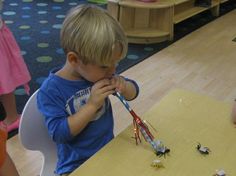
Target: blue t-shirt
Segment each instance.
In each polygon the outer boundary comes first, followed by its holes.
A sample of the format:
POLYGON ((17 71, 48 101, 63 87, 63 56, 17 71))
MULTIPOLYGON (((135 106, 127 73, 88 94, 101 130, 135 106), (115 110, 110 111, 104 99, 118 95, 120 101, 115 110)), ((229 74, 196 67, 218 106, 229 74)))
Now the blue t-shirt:
MULTIPOLYGON (((90 95, 90 91, 93 83, 85 80, 72 81, 64 79, 58 76, 53 73, 50 73, 49 77, 45 80, 38 93, 37 98, 38 107, 39 109, 45 117, 45 121, 50 137, 55 141, 57 146, 57 150, 58 160, 55 173, 58 174, 69 173, 77 168, 85 161, 104 146, 106 144, 114 137, 113 132, 114 123, 113 120, 112 108, 108 97, 105 102, 101 109, 97 113, 95 118, 91 121, 88 124, 76 137, 71 135, 67 119, 67 117, 79 111, 82 106, 86 103, 90 95)), ((137 89, 137 95, 138 93, 138 86, 134 81, 129 80, 133 82, 137 89)))

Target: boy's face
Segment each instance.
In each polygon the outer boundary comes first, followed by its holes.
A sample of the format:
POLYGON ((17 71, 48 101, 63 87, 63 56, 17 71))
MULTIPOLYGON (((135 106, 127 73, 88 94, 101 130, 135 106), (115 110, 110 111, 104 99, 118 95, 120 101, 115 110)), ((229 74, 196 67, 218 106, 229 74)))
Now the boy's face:
POLYGON ((106 78, 110 78, 115 74, 116 68, 116 67, 118 63, 121 59, 121 48, 116 46, 112 54, 111 62, 111 66, 101 66, 93 64, 83 64, 81 61, 80 63, 76 69, 76 72, 82 77, 87 80, 91 82, 96 82, 102 79, 106 78))

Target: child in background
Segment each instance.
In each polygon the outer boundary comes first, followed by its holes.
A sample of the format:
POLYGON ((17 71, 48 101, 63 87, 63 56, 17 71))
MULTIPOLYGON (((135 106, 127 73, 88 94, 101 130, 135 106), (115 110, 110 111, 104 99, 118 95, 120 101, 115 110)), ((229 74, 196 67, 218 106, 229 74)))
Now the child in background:
MULTIPOLYGON (((6 150, 7 132, 6 127, 3 122, 2 124, 1 122, 0 127, 0 176, 19 176, 19 175, 15 167, 15 166, 10 157, 6 151, 6 150)), ((0 102, 0 116, 4 118, 6 114, 3 106, 0 102)))
MULTIPOLYGON (((20 115, 17 112, 15 98, 14 91, 18 86, 23 85, 25 86, 25 90, 29 95, 29 88, 27 83, 31 80, 30 75, 22 57, 21 52, 16 42, 14 37, 7 26, 5 24, 0 15, 0 99, 6 111, 7 116, 4 122, 7 126, 7 131, 9 132, 13 130, 18 128, 19 124, 19 119, 20 115)), ((0 0, 0 13, 2 8, 2 0, 0 0)))
POLYGON ((50 135, 57 145, 58 159, 55 173, 58 175, 67 175, 73 171, 110 141, 114 138, 113 130, 114 124, 111 104, 108 96, 118 91, 128 100, 133 100, 138 94, 138 86, 135 81, 123 77, 115 74, 116 65, 126 55, 128 45, 124 32, 118 22, 113 18, 104 10, 98 7, 89 5, 82 5, 74 8, 68 13, 63 23, 61 31, 61 44, 66 56, 66 60, 65 64, 62 68, 52 71, 41 87, 38 93, 37 100, 39 109, 45 117, 45 121, 50 135))

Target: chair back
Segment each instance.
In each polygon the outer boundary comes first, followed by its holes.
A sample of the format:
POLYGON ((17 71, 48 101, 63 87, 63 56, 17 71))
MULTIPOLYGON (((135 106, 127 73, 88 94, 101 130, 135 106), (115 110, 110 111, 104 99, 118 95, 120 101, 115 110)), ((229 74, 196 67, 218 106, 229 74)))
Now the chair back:
POLYGON ((56 145, 49 136, 48 131, 44 122, 44 117, 40 112, 37 107, 37 97, 38 89, 29 99, 26 104, 23 110, 21 117, 19 128, 19 137, 22 144, 26 149, 36 151, 40 151, 43 155, 43 164, 41 170, 40 176, 49 176, 54 175, 54 172, 56 165, 57 160, 56 145))

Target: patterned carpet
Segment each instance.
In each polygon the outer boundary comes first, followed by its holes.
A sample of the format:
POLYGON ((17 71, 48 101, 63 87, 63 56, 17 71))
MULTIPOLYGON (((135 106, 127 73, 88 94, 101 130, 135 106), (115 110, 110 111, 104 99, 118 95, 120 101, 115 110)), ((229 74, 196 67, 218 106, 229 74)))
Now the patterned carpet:
MULTIPOLYGON (((62 66, 65 60, 65 56, 59 44, 59 32, 66 13, 69 9, 79 4, 88 3, 86 0, 52 0, 48 1, 44 0, 5 0, 3 8, 2 16, 5 21, 15 36, 21 48, 23 56, 31 74, 32 78, 30 83, 31 93, 38 89, 46 77, 47 77, 50 70, 55 67, 62 66)), ((130 44, 128 54, 126 58, 122 60, 117 69, 117 72, 120 73, 150 56, 191 32, 215 19, 208 10, 207 12, 197 15, 175 26, 174 35, 175 37, 173 42, 165 42, 157 44, 146 45, 130 44)), ((17 103, 17 107, 20 114, 29 97, 25 93, 23 88, 19 87, 15 92, 17 103)), ((221 16, 235 8, 235 3, 229 3, 224 4, 221 8, 221 16)), ((100 5, 101 7, 106 8, 106 5, 100 5)))

